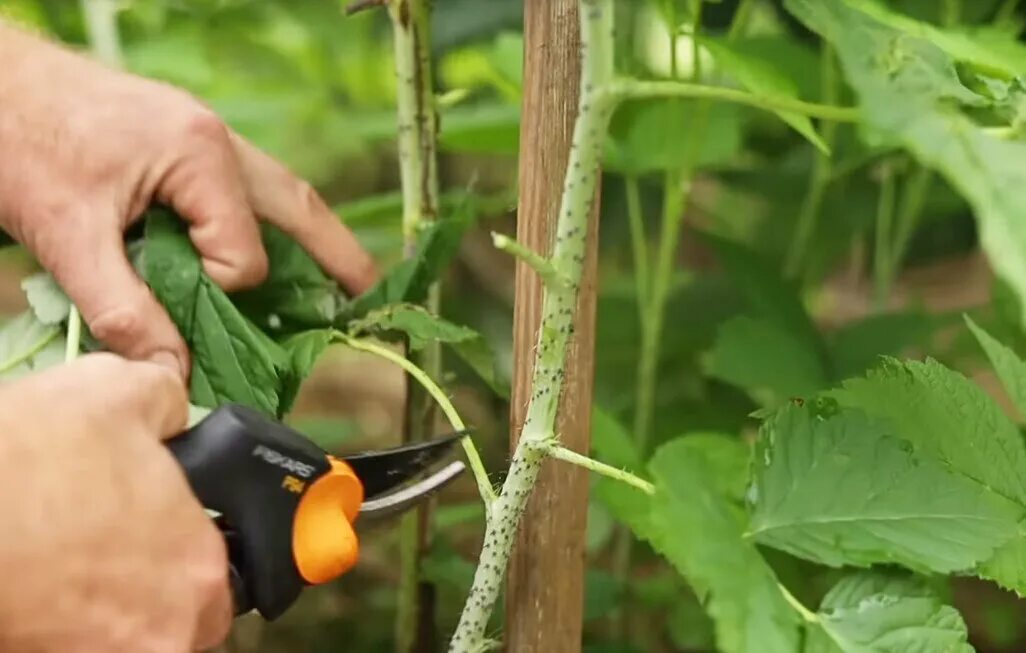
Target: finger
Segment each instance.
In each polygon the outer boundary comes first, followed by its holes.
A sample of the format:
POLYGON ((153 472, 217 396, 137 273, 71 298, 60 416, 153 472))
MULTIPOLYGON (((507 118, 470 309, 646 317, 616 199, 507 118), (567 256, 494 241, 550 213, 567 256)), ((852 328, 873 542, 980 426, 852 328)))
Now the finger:
POLYGON ((185 154, 179 163, 173 166, 159 186, 157 194, 162 201, 172 206, 189 224, 190 238, 201 255, 205 271, 224 290, 237 290, 258 285, 267 276, 268 260, 261 241, 258 224, 249 205, 236 157, 226 128, 214 114, 201 113, 193 122, 185 154))
POLYGON ((345 227, 317 193, 308 183, 297 178, 286 167, 233 133, 232 140, 239 163, 244 185, 251 205, 257 214, 295 238, 325 270, 352 294, 360 294, 377 280, 377 272, 372 258, 359 244, 351 231, 345 227))
POLYGON ((80 311, 92 334, 111 350, 133 360, 147 360, 170 367, 184 378, 188 378, 189 356, 186 345, 169 316, 148 287, 138 276, 128 260, 120 234, 114 225, 109 228, 103 226, 114 222, 88 219, 75 221, 62 232, 60 243, 38 244, 35 253, 42 265, 47 268, 80 311))
POLYGON ((163 440, 181 433, 185 428, 188 417, 188 397, 186 388, 177 372, 166 367, 148 362, 130 361, 111 353, 96 353, 84 356, 61 368, 69 383, 78 388, 78 392, 87 391, 103 398, 102 402, 92 402, 105 420, 136 431, 153 435, 163 440), (97 388, 103 388, 102 396, 94 393, 97 388))

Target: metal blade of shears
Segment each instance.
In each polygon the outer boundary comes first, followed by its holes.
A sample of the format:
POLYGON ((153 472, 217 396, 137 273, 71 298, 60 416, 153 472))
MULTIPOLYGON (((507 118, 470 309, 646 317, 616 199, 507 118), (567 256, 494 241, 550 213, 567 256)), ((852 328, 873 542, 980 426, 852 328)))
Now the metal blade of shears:
MULTIPOLYGON (((466 436, 469 432, 458 432, 433 440, 414 443, 386 450, 360 452, 339 457, 351 467, 364 486, 365 504, 401 488, 422 475, 451 452, 460 439, 466 436)), ((426 494, 446 484, 440 480, 447 478, 444 474, 432 483, 428 482, 434 475, 411 487, 423 487, 426 494)), ((449 474, 458 475, 450 469, 449 474)))

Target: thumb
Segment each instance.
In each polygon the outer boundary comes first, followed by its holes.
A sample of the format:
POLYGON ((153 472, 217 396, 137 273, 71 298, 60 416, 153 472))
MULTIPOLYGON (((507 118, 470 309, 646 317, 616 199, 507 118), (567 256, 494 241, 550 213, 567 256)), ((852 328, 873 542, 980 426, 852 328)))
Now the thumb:
POLYGON ((148 287, 138 276, 128 260, 120 232, 99 226, 108 221, 83 219, 69 223, 79 225, 64 232, 62 241, 54 247, 35 252, 42 265, 47 268, 80 311, 92 334, 114 352, 132 360, 148 360, 169 367, 183 378, 188 378, 190 366, 187 346, 169 316, 148 287))

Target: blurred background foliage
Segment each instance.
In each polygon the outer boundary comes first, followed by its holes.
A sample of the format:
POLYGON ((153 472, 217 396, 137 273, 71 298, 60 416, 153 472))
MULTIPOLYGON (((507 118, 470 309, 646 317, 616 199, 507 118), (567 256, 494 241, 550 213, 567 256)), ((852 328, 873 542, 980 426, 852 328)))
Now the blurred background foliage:
MULTIPOLYGON (((691 431, 752 436, 753 411, 864 371, 882 354, 930 355, 970 373, 998 395, 960 321, 966 311, 1002 340, 1026 347, 1014 297, 995 281, 978 249, 975 221, 967 204, 939 178, 931 177, 918 221, 886 297, 875 299, 871 264, 881 184, 890 177, 905 180, 915 167, 903 153, 869 148, 855 125, 837 128, 829 168, 817 183, 820 151, 776 116, 743 107, 677 101, 625 107, 616 116, 606 150, 602 201, 595 439, 607 439, 635 414, 640 331, 630 243, 628 179, 637 183, 648 241, 658 242, 666 174, 696 161, 669 297, 649 447, 691 431), (785 281, 799 217, 812 192, 821 193, 818 225, 807 245, 802 268, 785 281), (822 362, 801 367, 809 346, 824 348, 822 362), (764 327, 778 318, 792 326, 783 333, 764 327), (691 127, 703 110, 704 130, 691 127)), ((212 106, 233 128, 313 182, 383 264, 395 260, 401 248, 391 37, 387 16, 374 10, 346 18, 339 0, 122 0, 118 20, 126 68, 186 88, 212 106)), ((441 171, 446 211, 472 209, 479 219, 445 282, 443 315, 484 332, 510 374, 513 265, 490 247, 489 230, 514 231, 522 48, 522 3, 516 0, 435 0, 433 19, 433 50, 441 109, 441 171)), ((617 578, 612 559, 617 526, 597 499, 589 509, 586 645, 590 652, 712 651, 712 630, 694 595, 662 560, 638 544, 630 578, 617 578), (630 629, 613 638, 607 615, 628 612, 630 629)), ((249 616, 240 620, 228 651, 391 651, 396 578, 395 532, 385 529, 366 537, 361 567, 340 582, 310 591, 280 622, 266 625, 249 616)), ((339 450, 394 443, 400 430, 402 382, 395 370, 345 351, 327 357, 304 391, 291 420, 323 445, 339 450)), ((618 6, 618 67, 639 77, 690 76, 698 64, 706 81, 737 85, 706 47, 692 48, 695 0, 622 0, 618 6)), ((452 631, 470 581, 481 532, 481 511, 468 483, 441 495, 434 549, 424 571, 435 584, 439 641, 452 631)), ((819 42, 772 0, 756 0, 736 49, 767 65, 804 100, 824 98, 819 42)), ((980 651, 1024 651, 1026 611, 995 587, 961 580, 952 588, 980 651)), ((451 360, 449 386, 494 471, 506 468, 508 406, 451 360)), ((993 26, 1003 0, 891 0, 890 6, 924 21, 976 30, 986 23, 1017 47, 1023 17, 1012 14, 993 26)), ((71 0, 0 0, 0 12, 76 47, 87 47, 81 4, 71 0)), ((785 584, 814 605, 832 576, 778 552, 766 551, 785 584)), ((17 282, 33 265, 19 256, 6 254, 0 282, 0 310, 11 315, 23 305, 17 282)), ((719 0, 703 4, 702 34, 724 36, 739 2, 719 0)), ((852 104, 851 92, 839 84, 837 103, 852 104)))

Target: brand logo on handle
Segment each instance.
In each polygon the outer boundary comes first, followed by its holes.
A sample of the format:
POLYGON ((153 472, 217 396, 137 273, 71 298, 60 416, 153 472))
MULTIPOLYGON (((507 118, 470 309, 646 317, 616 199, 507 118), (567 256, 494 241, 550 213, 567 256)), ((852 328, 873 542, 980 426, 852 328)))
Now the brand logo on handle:
POLYGON ((270 464, 274 465, 303 478, 310 478, 314 471, 314 467, 312 465, 298 461, 263 445, 257 445, 253 450, 252 454, 270 464))

